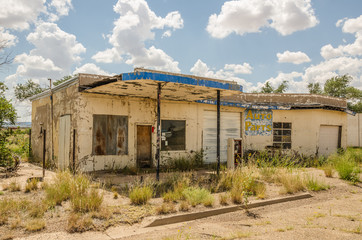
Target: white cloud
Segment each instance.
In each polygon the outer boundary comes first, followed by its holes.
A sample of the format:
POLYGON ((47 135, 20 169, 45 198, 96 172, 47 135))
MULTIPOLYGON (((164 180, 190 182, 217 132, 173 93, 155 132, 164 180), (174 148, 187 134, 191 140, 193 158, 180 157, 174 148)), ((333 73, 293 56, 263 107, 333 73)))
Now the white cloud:
POLYGON ((69 14, 69 10, 73 8, 72 4, 72 0, 52 0, 49 5, 48 9, 49 13, 49 21, 54 22, 58 20, 62 16, 66 16, 69 14))
POLYGON ((61 75, 62 69, 54 65, 53 61, 49 59, 45 59, 44 57, 40 56, 28 55, 24 53, 23 54, 16 56, 14 60, 15 63, 21 63, 21 64, 17 69, 17 75, 24 76, 30 78, 38 78, 50 76, 56 76, 60 77, 61 75))
POLYGON ((99 52, 92 56, 92 59, 96 61, 97 62, 107 63, 118 62, 122 61, 122 58, 118 52, 115 48, 111 48, 113 49, 107 49, 103 51, 99 51, 99 52))
POLYGON ((78 68, 77 66, 76 70, 73 73, 73 75, 79 73, 95 74, 102 75, 111 76, 109 75, 114 75, 116 74, 111 74, 103 70, 94 64, 92 63, 87 63, 78 68))
POLYGON ((271 27, 283 35, 288 35, 298 31, 313 27, 319 23, 315 16, 309 0, 271 0, 267 1, 263 0, 239 0, 237 1, 228 1, 223 4, 219 15, 215 14, 211 15, 206 29, 212 37, 219 38, 224 38, 234 32, 239 35, 254 32, 260 32, 263 27, 271 27))
POLYGON ((250 65, 249 63, 243 63, 242 65, 240 64, 226 64, 224 67, 225 70, 230 70, 234 72, 236 74, 251 74, 253 69, 250 65))
POLYGON ((119 0, 114 7, 114 11, 121 16, 114 22, 114 27, 112 33, 107 36, 111 45, 113 46, 112 51, 109 49, 99 52, 92 57, 98 62, 112 62, 123 58, 127 64, 132 64, 141 67, 149 67, 161 70, 166 70, 179 72, 178 63, 179 62, 175 61, 162 50, 152 46, 148 48, 145 45, 145 41, 153 40, 155 36, 154 29, 163 29, 168 28, 174 30, 179 29, 183 27, 183 20, 179 12, 176 11, 168 13, 164 18, 157 16, 149 7, 145 0, 119 0), (114 51, 118 52, 116 60, 114 51), (106 60, 107 56, 112 60, 106 60))
POLYGON ((0 28, 0 43, 6 47, 8 47, 15 46, 18 41, 18 38, 14 35, 13 35, 8 31, 1 27, 0 28))
POLYGON ((172 33, 170 30, 168 30, 164 32, 162 36, 162 38, 164 38, 171 37, 172 33))
POLYGON ((56 66, 61 68, 65 71, 70 71, 71 66, 75 63, 77 63, 82 59, 79 55, 85 52, 86 50, 82 44, 77 42, 75 35, 67 33, 63 31, 54 23, 41 23, 37 27, 33 33, 31 33, 27 36, 27 40, 36 47, 30 51, 30 55, 35 56, 41 56, 45 58, 53 61, 56 66))
POLYGON ((335 48, 330 44, 326 45, 321 48, 321 56, 325 59, 327 60, 331 58, 343 56, 361 56, 362 54, 362 15, 358 17, 350 19, 345 18, 341 20, 337 21, 336 27, 337 26, 342 26, 342 31, 346 33, 355 34, 355 38, 356 38, 354 42, 349 44, 341 45, 335 48))
POLYGON ((28 29, 30 23, 34 23, 41 12, 46 12, 46 9, 44 5, 45 0, 0 0, 0 21, 2 27, 20 30, 28 29))
POLYGON ((296 52, 284 51, 286 52, 281 53, 277 53, 278 61, 278 62, 283 63, 287 63, 300 64, 311 61, 309 57, 305 53, 300 51, 296 52))
MULTIPOLYGON (((195 75, 200 76, 219 79, 236 81, 239 84, 243 86, 244 90, 244 91, 248 91, 252 84, 246 81, 246 80, 239 77, 237 75, 241 73, 241 71, 245 71, 248 68, 250 72, 252 70, 251 66, 247 63, 242 64, 244 65, 234 64, 226 64, 223 69, 220 69, 216 71, 210 70, 206 63, 205 63, 199 59, 198 59, 194 65, 190 70, 191 73, 195 75)), ((243 72, 244 73, 248 74, 248 72, 243 72)))

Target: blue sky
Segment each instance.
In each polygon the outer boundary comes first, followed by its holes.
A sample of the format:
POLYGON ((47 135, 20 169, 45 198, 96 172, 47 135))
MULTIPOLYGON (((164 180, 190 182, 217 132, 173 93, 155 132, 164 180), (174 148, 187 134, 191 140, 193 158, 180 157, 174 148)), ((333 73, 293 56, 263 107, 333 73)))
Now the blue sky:
MULTIPOLYGON (((109 1, 89 0, 85 1, 59 0, 0 0, 0 38, 7 42, 6 52, 11 52, 15 58, 13 63, 1 69, 0 77, 9 87, 7 98, 13 98, 13 86, 31 79, 45 86, 48 78, 58 79, 65 75, 74 74, 81 72, 110 75, 133 71, 134 66, 237 81, 248 92, 259 89, 267 81, 276 86, 284 80, 289 82, 288 92, 307 92, 306 85, 312 82, 324 83, 328 78, 342 74, 350 74, 353 78, 352 85, 362 89, 362 0, 248 0, 231 1, 207 0, 120 0, 109 1)), ((31 103, 14 101, 22 121, 30 119, 31 103)))

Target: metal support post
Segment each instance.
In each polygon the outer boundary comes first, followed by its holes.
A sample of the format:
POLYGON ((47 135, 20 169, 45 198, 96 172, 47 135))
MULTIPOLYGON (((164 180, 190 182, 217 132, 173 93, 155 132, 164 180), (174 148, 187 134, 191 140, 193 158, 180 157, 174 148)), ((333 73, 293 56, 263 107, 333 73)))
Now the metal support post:
POLYGON ((216 152, 217 156, 217 174, 219 177, 220 169, 220 90, 217 90, 217 154, 216 152))
POLYGON ((160 106, 161 90, 161 83, 158 83, 157 98, 157 132, 156 155, 157 165, 156 176, 156 180, 159 181, 160 161, 160 157, 161 139, 161 120, 160 116, 161 112, 160 106))

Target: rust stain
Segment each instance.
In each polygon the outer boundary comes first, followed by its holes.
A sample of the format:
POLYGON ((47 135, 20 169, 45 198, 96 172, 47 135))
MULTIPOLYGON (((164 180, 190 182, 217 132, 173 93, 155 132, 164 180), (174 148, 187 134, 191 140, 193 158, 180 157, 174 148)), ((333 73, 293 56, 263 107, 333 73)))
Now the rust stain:
POLYGON ((102 133, 100 129, 97 129, 96 134, 96 142, 95 153, 98 155, 105 155, 105 138, 102 133))
POLYGON ((118 155, 122 154, 124 152, 125 146, 125 133, 123 129, 119 128, 118 130, 118 134, 117 145, 119 149, 118 151, 118 155))

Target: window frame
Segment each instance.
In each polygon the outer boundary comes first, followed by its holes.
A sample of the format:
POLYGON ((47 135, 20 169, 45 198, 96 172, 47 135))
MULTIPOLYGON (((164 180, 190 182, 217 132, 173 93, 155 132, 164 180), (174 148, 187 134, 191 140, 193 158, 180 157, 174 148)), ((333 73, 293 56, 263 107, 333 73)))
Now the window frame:
POLYGON ((291 150, 292 148, 292 122, 273 122, 273 135, 272 133, 273 139, 273 148, 275 148, 285 150, 291 150))
POLYGON ((187 127, 187 121, 184 119, 161 119, 161 144, 160 150, 164 152, 170 151, 174 152, 175 151, 186 151, 186 141, 187 131, 186 133, 187 127), (166 141, 166 137, 162 134, 164 132, 163 129, 164 124, 162 123, 165 121, 172 121, 183 122, 184 124, 184 134, 183 149, 165 149, 165 147, 164 142, 166 141), (164 136, 165 137, 165 141, 164 138, 164 136))

